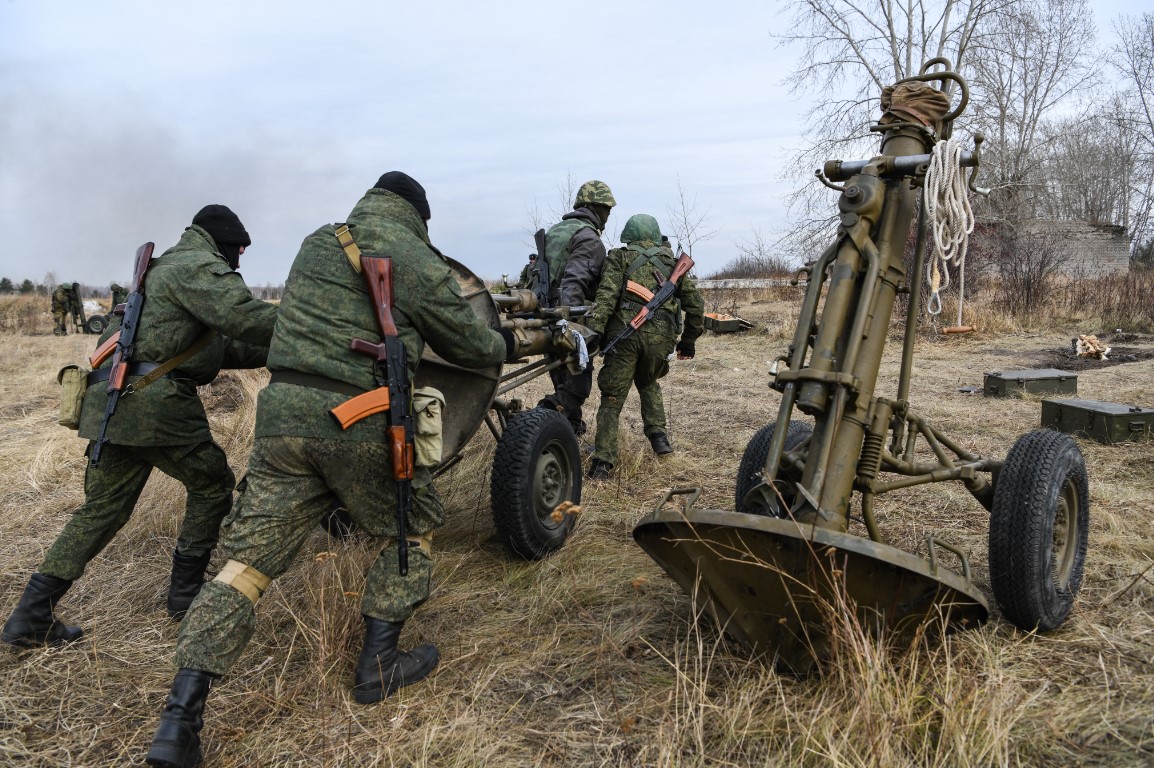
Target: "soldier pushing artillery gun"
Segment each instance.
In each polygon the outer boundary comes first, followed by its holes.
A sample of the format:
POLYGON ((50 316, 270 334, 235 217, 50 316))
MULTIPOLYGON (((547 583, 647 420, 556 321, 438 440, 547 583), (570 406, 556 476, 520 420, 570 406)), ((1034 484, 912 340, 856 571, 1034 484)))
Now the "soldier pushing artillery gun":
POLYGON ((1088 536, 1089 496, 1084 458, 1068 435, 1040 429, 1020 437, 1003 461, 976 455, 929 424, 912 410, 909 394, 928 221, 924 206, 919 221, 913 274, 905 273, 903 252, 934 152, 951 151, 958 184, 964 167, 974 168, 968 181, 972 191, 980 152, 962 152, 950 140, 953 124, 968 102, 968 87, 944 59, 932 59, 913 77, 903 79, 882 94, 883 118, 870 129, 882 135, 880 154, 865 162, 828 161, 818 178, 840 193, 837 241, 800 271, 809 282, 791 346, 773 365, 771 387, 782 394, 778 419, 757 432, 746 448, 737 477, 734 512, 692 508, 697 489, 675 489, 633 530, 636 541, 735 638, 777 658, 780 667, 803 672, 821 664, 828 645, 823 622, 828 604, 852 605, 863 625, 905 633, 939 616, 949 628, 974 627, 988 618, 987 600, 972 580, 964 552, 934 537, 928 538, 926 559, 886 544, 873 510, 877 495, 915 485, 958 480, 989 513, 989 579, 1004 616, 1022 629, 1048 631, 1064 622, 1081 583, 1088 536), (897 294, 909 293, 899 381, 894 397, 877 395, 875 387, 897 294), (856 495, 868 538, 849 534, 850 506, 856 495), (950 552, 961 562, 961 575, 941 566, 942 552, 950 552), (665 509, 666 501, 686 495, 685 510, 665 509), (813 425, 794 419, 799 412, 813 419, 813 425), (948 93, 960 93, 955 107, 948 93))

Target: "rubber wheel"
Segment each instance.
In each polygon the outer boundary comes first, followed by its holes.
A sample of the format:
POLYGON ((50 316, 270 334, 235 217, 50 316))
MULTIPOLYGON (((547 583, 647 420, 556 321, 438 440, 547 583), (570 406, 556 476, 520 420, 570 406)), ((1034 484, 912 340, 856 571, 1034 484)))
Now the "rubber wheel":
POLYGON ((1065 622, 1082 581, 1089 531, 1089 489, 1084 457, 1071 436, 1050 430, 1038 430, 1022 436, 1010 450, 995 483, 989 534, 990 578, 995 597, 1005 617, 1023 630, 1051 631, 1065 622))
MULTIPOLYGON (((784 516, 784 510, 743 510, 742 503, 751 490, 762 482, 762 475, 768 452, 777 424, 772 422, 763 427, 751 438, 742 457, 737 476, 735 492, 735 511, 753 511, 778 517, 784 516)), ((811 437, 814 428, 809 423, 791 421, 788 427, 784 447, 786 451, 792 450, 811 437)), ((780 472, 777 479, 792 482, 800 481, 800 474, 791 468, 780 472)), ((792 500, 783 487, 783 494, 788 503, 792 500)))
POLYGON ((497 444, 491 475, 491 499, 494 522, 499 537, 512 554, 533 561, 560 549, 573 527, 575 518, 572 514, 561 514, 554 519, 554 510, 564 502, 580 503, 582 474, 578 442, 571 426, 563 415, 554 410, 532 409, 512 416, 497 444))
POLYGON ((104 316, 99 315, 88 318, 84 326, 87 333, 99 335, 108 327, 108 319, 104 316))

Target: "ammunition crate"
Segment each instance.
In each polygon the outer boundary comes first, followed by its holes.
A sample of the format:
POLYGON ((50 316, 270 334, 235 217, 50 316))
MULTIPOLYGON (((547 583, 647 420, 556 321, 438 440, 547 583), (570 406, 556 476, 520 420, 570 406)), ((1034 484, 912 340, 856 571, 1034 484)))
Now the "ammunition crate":
POLYGON ((1076 399, 1043 399, 1041 413, 1041 426, 1071 434, 1090 438, 1102 443, 1118 443, 1150 436, 1154 431, 1154 409, 1099 401, 1076 399))
POLYGON ((1077 375, 1071 372, 1054 369, 1035 369, 985 373, 983 391, 983 395, 989 397, 1020 397, 1026 394, 1051 395, 1077 394, 1077 375))
POLYGON ((742 319, 725 314, 715 313, 706 313, 704 316, 704 325, 705 329, 720 333, 729 333, 743 330, 742 319))

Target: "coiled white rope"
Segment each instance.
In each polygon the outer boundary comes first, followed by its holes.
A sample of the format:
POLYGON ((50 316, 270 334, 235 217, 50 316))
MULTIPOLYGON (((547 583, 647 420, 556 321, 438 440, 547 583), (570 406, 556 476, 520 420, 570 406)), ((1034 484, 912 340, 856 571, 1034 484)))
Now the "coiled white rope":
POLYGON ((950 285, 948 267, 951 262, 958 268, 960 279, 957 319, 958 327, 962 322, 962 301, 964 297, 964 267, 968 244, 968 237, 973 231, 975 222, 961 165, 962 143, 953 138, 935 144, 926 174, 924 194, 928 219, 932 232, 933 251, 927 267, 927 277, 931 291, 927 308, 930 314, 937 315, 941 312, 940 291, 950 285))

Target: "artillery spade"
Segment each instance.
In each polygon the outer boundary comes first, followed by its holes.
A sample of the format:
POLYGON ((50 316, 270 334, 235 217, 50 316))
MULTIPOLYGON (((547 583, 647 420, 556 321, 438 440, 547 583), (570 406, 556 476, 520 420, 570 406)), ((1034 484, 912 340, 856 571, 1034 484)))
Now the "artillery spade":
MULTIPOLYGON (((937 538, 928 538, 923 557, 886 544, 873 511, 877 495, 923 483, 960 482, 989 513, 989 581, 1004 616, 1024 630, 1052 631, 1065 620, 1081 582, 1088 537, 1089 503, 1085 462, 1075 442, 1066 435, 1042 429, 1020 437, 1003 461, 985 458, 964 448, 912 411, 908 398, 924 266, 926 215, 919 216, 913 272, 907 276, 902 255, 917 211, 934 145, 948 139, 969 98, 966 84, 945 59, 932 59, 918 73, 885 90, 882 119, 870 129, 882 135, 880 153, 867 161, 829 161, 817 177, 837 192, 840 220, 835 242, 799 272, 808 283, 791 347, 775 361, 770 386, 782 394, 777 421, 762 428, 748 444, 736 478, 736 511, 695 509, 696 489, 674 489, 634 528, 634 538, 730 635, 776 658, 780 668, 803 673, 821 665, 829 650, 830 609, 853 612, 862 626, 891 633, 909 633, 927 625, 948 630, 978 626, 989 617, 988 602, 971 578, 967 554, 937 538), (889 398, 874 391, 897 294, 910 294, 897 392, 889 398), (854 500, 868 537, 848 531, 854 500), (942 558, 960 562, 960 574, 942 567, 942 558)), ((973 151, 961 153, 959 166, 971 168, 970 190, 980 161, 980 136, 973 151)))

